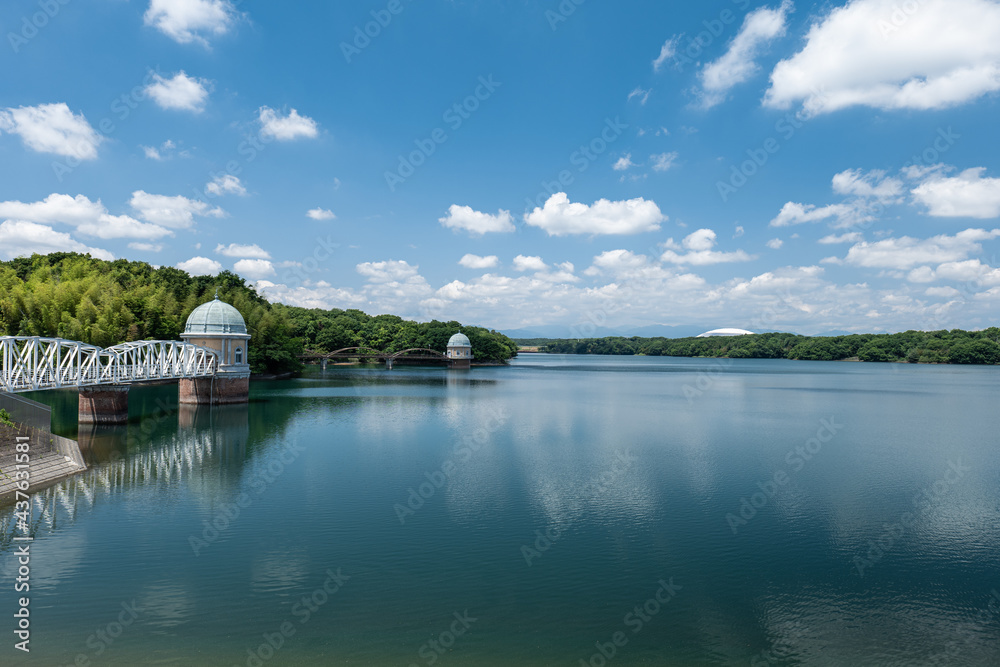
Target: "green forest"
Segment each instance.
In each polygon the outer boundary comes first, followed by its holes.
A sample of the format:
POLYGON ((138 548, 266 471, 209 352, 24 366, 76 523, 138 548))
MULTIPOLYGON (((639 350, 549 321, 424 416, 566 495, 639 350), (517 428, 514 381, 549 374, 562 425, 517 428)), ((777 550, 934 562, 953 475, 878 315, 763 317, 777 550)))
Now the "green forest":
POLYGON ((505 362, 516 355, 517 345, 509 338, 496 332, 455 322, 415 323, 393 315, 370 316, 358 310, 317 310, 269 303, 237 274, 225 271, 216 276, 192 276, 178 269, 125 260, 106 261, 75 253, 54 253, 0 262, 0 335, 59 337, 104 347, 137 340, 179 340, 188 315, 195 307, 214 298, 215 293, 240 311, 253 338, 248 352, 252 373, 286 373, 302 369, 298 356, 305 350, 332 351, 343 347, 364 346, 393 351, 423 346, 443 352, 450 336, 460 330, 471 339, 474 357, 480 361, 505 362))
POLYGON ((867 362, 949 363, 956 364, 1000 364, 1000 329, 992 327, 981 331, 946 330, 929 332, 912 331, 890 334, 861 334, 826 337, 809 337, 785 333, 765 333, 745 336, 668 339, 664 338, 615 337, 575 340, 536 340, 531 343, 539 345, 542 352, 572 354, 635 355, 688 357, 778 359, 835 361, 854 359, 867 362))

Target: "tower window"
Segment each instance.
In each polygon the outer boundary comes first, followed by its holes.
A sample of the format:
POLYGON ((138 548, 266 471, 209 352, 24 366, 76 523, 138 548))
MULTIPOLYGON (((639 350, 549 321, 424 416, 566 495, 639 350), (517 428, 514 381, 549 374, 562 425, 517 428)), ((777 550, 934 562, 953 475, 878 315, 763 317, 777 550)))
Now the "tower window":
POLYGON ((235 351, 235 364, 243 364, 243 352, 241 347, 237 347, 235 351))

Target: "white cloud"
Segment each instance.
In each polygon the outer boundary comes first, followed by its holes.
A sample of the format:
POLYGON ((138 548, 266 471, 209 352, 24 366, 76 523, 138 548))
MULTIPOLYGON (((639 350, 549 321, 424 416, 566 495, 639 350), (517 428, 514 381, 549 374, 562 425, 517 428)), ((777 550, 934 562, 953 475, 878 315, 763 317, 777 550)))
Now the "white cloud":
POLYGON ((617 160, 613 166, 614 171, 624 171, 636 165, 631 161, 631 154, 626 154, 617 160))
POLYGON ((468 206, 451 205, 447 216, 439 219, 440 223, 447 228, 455 230, 465 230, 474 235, 482 235, 488 233, 506 233, 516 231, 510 211, 501 210, 495 215, 479 212, 468 206))
POLYGON ((545 271, 548 267, 540 257, 536 256, 529 256, 519 255, 514 258, 513 263, 514 269, 519 272, 532 271, 545 271))
POLYGON ((369 262, 358 264, 355 269, 370 282, 379 284, 402 283, 423 279, 419 274, 419 266, 411 265, 405 261, 388 260, 380 262, 369 262))
POLYGON ((776 238, 768 241, 766 245, 768 248, 776 250, 781 248, 784 244, 783 240, 779 239, 780 238, 776 238))
POLYGON ((234 5, 227 0, 151 0, 150 5, 144 16, 145 25, 154 27, 175 41, 182 44, 197 42, 207 46, 207 42, 202 34, 221 35, 227 32, 237 15, 234 5))
POLYGON ((676 151, 649 156, 653 163, 652 168, 654 171, 661 172, 667 171, 673 167, 679 155, 676 151))
POLYGON ((939 235, 925 240, 921 240, 910 237, 891 238, 871 243, 864 242, 853 245, 844 261, 849 264, 867 268, 880 268, 902 270, 925 264, 938 264, 963 260, 969 255, 983 250, 979 242, 1000 237, 1000 228, 989 231, 981 229, 968 229, 953 236, 939 235))
POLYGON ((77 227, 79 232, 86 235, 104 239, 126 238, 147 239, 155 239, 173 235, 170 231, 154 224, 143 223, 128 216, 111 216, 100 200, 95 202, 82 195, 74 197, 63 194, 53 193, 41 201, 30 203, 15 201, 0 202, 0 218, 12 218, 42 224, 62 223, 77 227))
POLYGON ((145 156, 149 159, 159 161, 163 159, 159 151, 156 147, 151 147, 143 145, 139 147, 144 151, 145 156))
POLYGON ((176 196, 154 195, 141 190, 133 192, 130 205, 136 210, 141 218, 149 222, 169 228, 176 229, 185 229, 194 226, 194 216, 225 217, 226 213, 220 208, 213 208, 205 202, 189 199, 183 196, 176 196))
POLYGON ((711 250, 717 244, 717 235, 712 229, 700 229, 686 236, 679 246, 671 238, 664 244, 668 249, 661 257, 662 261, 674 264, 700 266, 736 262, 750 261, 755 258, 742 250, 731 252, 724 252, 711 250), (687 252, 683 254, 675 251, 683 248, 687 252))
POLYGON ((819 239, 818 243, 828 245, 832 244, 851 243, 857 243, 863 240, 863 234, 860 232, 849 232, 841 235, 829 235, 819 239))
POLYGON ((925 290, 925 294, 932 297, 951 298, 959 296, 960 292, 956 289, 952 287, 932 287, 925 290))
POLYGON ((248 193, 238 177, 228 174, 224 174, 215 178, 205 186, 206 193, 216 196, 221 196, 225 194, 235 194, 240 196, 244 196, 248 193))
POLYGON ((907 274, 907 280, 916 283, 927 283, 939 280, 950 280, 969 284, 973 283, 984 286, 991 286, 1000 285, 1000 269, 992 267, 983 263, 978 259, 970 259, 961 261, 953 261, 942 263, 935 269, 929 266, 921 266, 914 269, 907 274))
POLYGON ((929 215, 937 217, 969 217, 983 219, 1000 217, 1000 178, 982 178, 985 168, 972 168, 964 171, 955 177, 948 178, 938 174, 931 177, 911 192, 918 203, 927 206, 929 215))
POLYGON ((175 267, 194 276, 207 275, 216 275, 223 269, 222 265, 217 261, 207 258, 198 256, 177 264, 175 267))
POLYGON ((631 91, 628 96, 627 101, 630 101, 635 98, 638 98, 640 105, 644 105, 647 103, 651 90, 646 90, 638 87, 631 91))
POLYGON ((836 204, 818 208, 814 205, 809 205, 793 202, 788 202, 782 208, 778 215, 770 221, 769 226, 774 227, 782 227, 805 223, 835 219, 839 225, 852 224, 861 220, 857 208, 846 204, 836 204))
POLYGON ((743 226, 742 226, 737 225, 735 229, 733 238, 739 238, 745 235, 745 230, 743 226))
POLYGON ((730 44, 726 53, 717 60, 705 65, 699 75, 701 86, 700 104, 704 108, 710 108, 724 101, 729 90, 737 85, 750 79, 760 69, 755 60, 766 45, 775 39, 785 34, 787 14, 794 9, 790 0, 784 0, 778 9, 762 7, 746 15, 739 32, 730 44))
POLYGON ((48 254, 54 252, 71 252, 88 253, 97 259, 113 260, 115 256, 103 249, 88 247, 72 238, 68 233, 55 231, 52 227, 28 221, 16 220, 7 220, 0 224, 0 256, 7 259, 34 254, 48 254))
POLYGON ((590 276, 600 275, 608 271, 613 275, 619 275, 648 265, 648 260, 646 256, 636 254, 630 251, 622 249, 606 251, 594 257, 592 266, 583 273, 590 276))
POLYGON ((215 249, 216 253, 227 257, 251 259, 270 259, 271 255, 256 244, 246 245, 232 243, 227 246, 220 244, 215 249))
POLYGON ((463 267, 471 269, 485 269, 494 268, 499 265, 499 261, 498 257, 494 255, 488 256, 480 256, 472 254, 465 254, 458 263, 463 267))
POLYGON ((904 189, 903 182, 897 178, 889 177, 881 170, 873 170, 866 173, 859 169, 854 170, 846 170, 835 175, 832 181, 832 186, 835 193, 847 196, 872 197, 882 201, 891 201, 899 198, 903 193, 904 189))
POLYGON ((257 280, 276 275, 276 272, 271 262, 265 259, 244 259, 235 263, 234 270, 237 274, 252 280, 257 280))
POLYGON ((1000 4, 991 0, 949 0, 945 2, 921 2, 901 20, 894 18, 901 11, 899 0, 853 0, 844 6, 835 8, 809 30, 804 48, 792 57, 779 63, 771 74, 771 85, 764 98, 764 106, 785 109, 801 101, 807 113, 818 114, 860 105, 883 109, 941 109, 965 103, 1000 88, 1000 4))
POLYGON ((0 111, 0 131, 19 135, 26 146, 36 152, 51 153, 65 157, 86 160, 96 159, 98 146, 104 139, 89 123, 82 114, 74 114, 64 102, 55 104, 44 104, 32 107, 7 108, 0 111))
POLYGON ((159 106, 164 109, 183 110, 202 113, 209 94, 210 81, 203 79, 188 77, 183 70, 176 74, 173 78, 167 79, 156 73, 153 74, 153 82, 146 87, 145 92, 159 106))
POLYGON ((259 121, 262 127, 261 132, 262 136, 269 136, 275 139, 283 141, 295 140, 301 137, 314 138, 318 136, 318 124, 311 118, 299 115, 296 109, 292 109, 288 115, 282 117, 274 109, 264 106, 259 109, 259 121))
POLYGON ((128 244, 129 248, 137 251, 144 252, 157 253, 162 251, 164 247, 162 244, 157 244, 138 242, 132 242, 128 244))
POLYGON ((655 203, 641 198, 613 202, 606 199, 601 199, 590 206, 580 203, 571 203, 566 193, 558 193, 551 196, 542 208, 535 208, 533 212, 525 215, 525 221, 530 225, 541 228, 551 236, 562 236, 570 234, 591 234, 596 235, 625 234, 635 234, 660 230, 660 224, 668 219, 655 203))
POLYGON ((679 40, 679 36, 674 36, 667 40, 661 48, 661 50, 657 58, 652 62, 654 72, 659 72, 666 61, 674 57, 676 53, 676 47, 679 40))
POLYGON ((320 208, 316 208, 308 211, 306 215, 311 219, 319 221, 332 220, 336 218, 336 216, 331 210, 320 208))

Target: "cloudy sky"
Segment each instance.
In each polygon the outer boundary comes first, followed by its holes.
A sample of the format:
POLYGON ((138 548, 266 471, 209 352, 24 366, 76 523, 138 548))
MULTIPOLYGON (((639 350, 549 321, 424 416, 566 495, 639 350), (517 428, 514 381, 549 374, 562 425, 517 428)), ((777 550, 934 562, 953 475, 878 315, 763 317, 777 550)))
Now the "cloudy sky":
POLYGON ((485 0, 396 0, 274 3, 249 0, 11 0, 0 6, 0 259, 65 249, 176 266, 198 274, 234 269, 272 299, 304 306, 354 308, 420 319, 454 319, 498 328, 681 325, 822 332, 985 327, 996 324, 1000 301, 1000 107, 1000 3, 996 0, 709 1, 485 0))

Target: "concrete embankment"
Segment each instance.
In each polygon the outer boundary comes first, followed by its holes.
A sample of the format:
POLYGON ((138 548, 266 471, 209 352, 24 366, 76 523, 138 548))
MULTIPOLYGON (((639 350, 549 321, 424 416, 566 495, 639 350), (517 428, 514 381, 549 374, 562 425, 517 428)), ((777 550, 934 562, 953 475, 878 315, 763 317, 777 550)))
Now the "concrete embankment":
POLYGON ((39 429, 17 424, 13 425, 0 424, 0 502, 13 500, 18 489, 18 481, 24 478, 23 472, 28 471, 28 493, 47 487, 61 480, 86 470, 86 465, 76 442, 39 429), (18 443, 29 445, 26 452, 17 452, 18 443))

